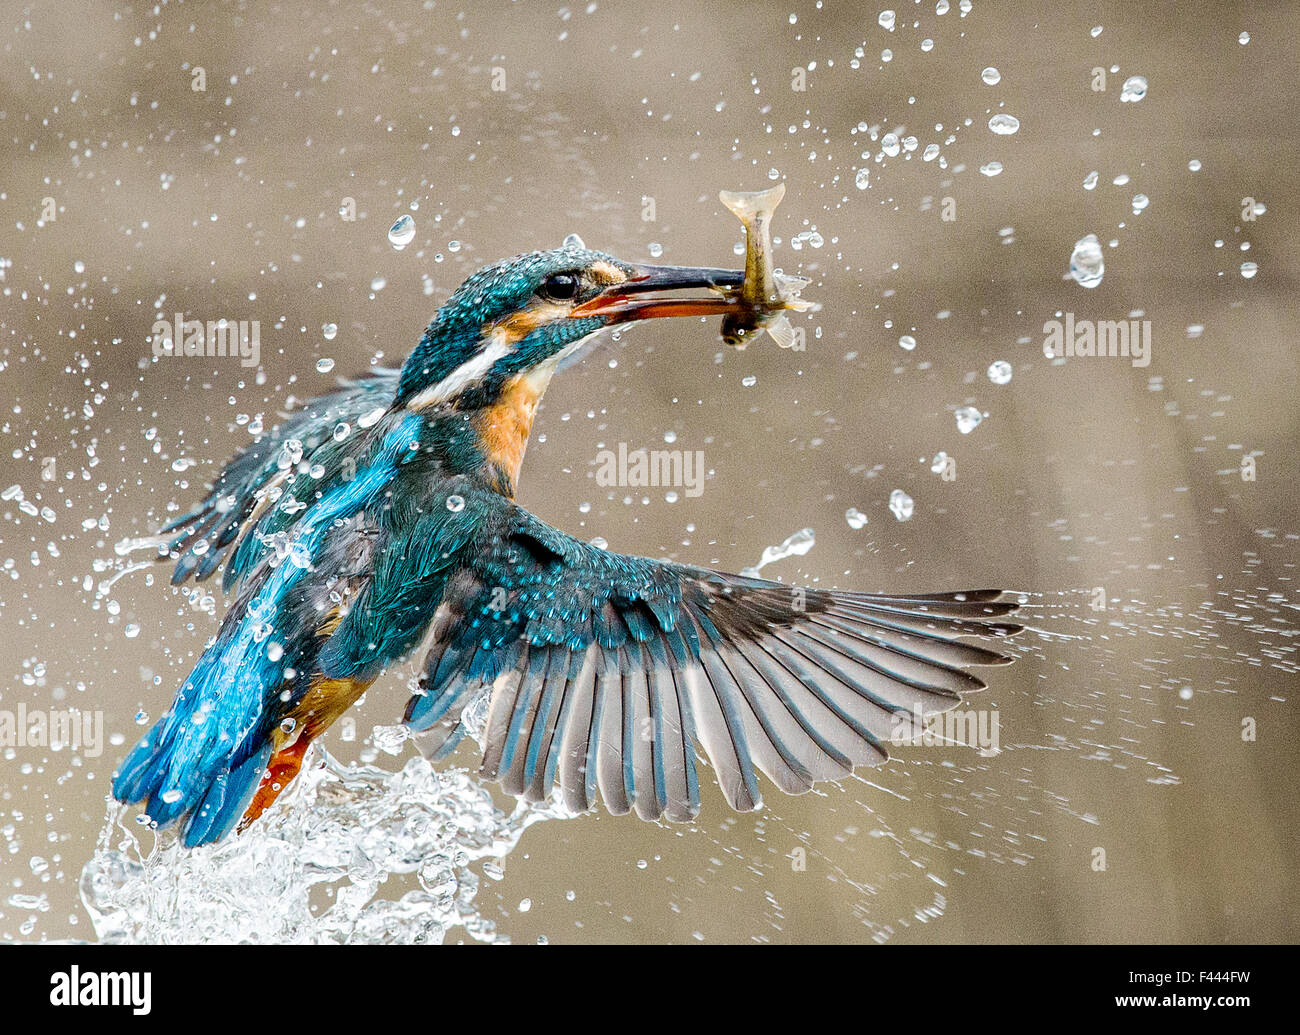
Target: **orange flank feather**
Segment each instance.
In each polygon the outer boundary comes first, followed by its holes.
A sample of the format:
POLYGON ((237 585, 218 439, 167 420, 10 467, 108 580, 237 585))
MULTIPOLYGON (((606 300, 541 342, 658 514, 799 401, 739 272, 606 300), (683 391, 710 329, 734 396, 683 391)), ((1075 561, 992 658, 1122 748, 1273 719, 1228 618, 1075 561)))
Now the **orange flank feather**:
POLYGON ((238 828, 241 832, 260 817, 298 773, 310 743, 353 705, 373 682, 348 679, 315 678, 310 689, 287 718, 294 720, 290 729, 285 729, 287 722, 273 730, 272 739, 275 748, 257 790, 243 816, 238 828))

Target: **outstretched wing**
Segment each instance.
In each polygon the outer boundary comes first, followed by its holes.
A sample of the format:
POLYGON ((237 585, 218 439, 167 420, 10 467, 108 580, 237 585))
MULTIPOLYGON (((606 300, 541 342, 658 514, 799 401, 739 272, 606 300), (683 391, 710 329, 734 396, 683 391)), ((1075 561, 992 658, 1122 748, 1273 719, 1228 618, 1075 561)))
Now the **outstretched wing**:
POLYGON ((389 403, 395 392, 398 370, 378 369, 363 377, 342 383, 340 390, 312 401, 271 432, 252 443, 226 465, 201 503, 193 510, 172 520, 160 530, 176 563, 171 582, 177 586, 193 575, 197 581, 206 579, 229 554, 231 562, 223 575, 223 588, 228 590, 249 572, 259 544, 248 533, 261 522, 273 524, 268 518, 274 505, 283 501, 280 524, 295 512, 291 499, 295 480, 300 488, 306 485, 313 465, 319 468, 321 459, 345 460, 346 448, 334 448, 336 430, 343 423, 354 429, 360 419, 389 403))
POLYGON ((462 713, 490 683, 482 772, 516 795, 543 801, 557 785, 568 808, 585 812, 599 794, 610 812, 685 821, 698 813, 697 745, 712 764, 728 802, 739 811, 759 808, 758 770, 789 794, 887 760, 887 743, 901 730, 914 734, 925 717, 957 706, 961 693, 985 687, 966 667, 1007 662, 1006 656, 957 638, 971 634, 1010 635, 1021 628, 998 620, 1018 606, 997 590, 911 597, 814 590, 603 551, 576 540, 503 500, 488 543, 451 578, 437 616, 420 692, 408 702, 405 719, 415 730, 443 729, 425 738, 443 755, 465 734, 462 713))

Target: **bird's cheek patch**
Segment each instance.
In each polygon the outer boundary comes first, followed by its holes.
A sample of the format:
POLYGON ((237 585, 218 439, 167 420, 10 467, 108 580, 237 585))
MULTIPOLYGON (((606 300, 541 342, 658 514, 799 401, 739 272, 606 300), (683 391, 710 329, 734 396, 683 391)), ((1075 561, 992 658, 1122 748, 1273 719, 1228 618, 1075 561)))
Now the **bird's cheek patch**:
POLYGON ((625 282, 628 278, 626 273, 605 260, 599 260, 591 265, 589 273, 599 286, 606 287, 625 282))
POLYGON ((538 303, 509 316, 487 329, 489 334, 512 346, 521 341, 534 331, 541 327, 567 317, 569 313, 569 307, 554 304, 538 303))

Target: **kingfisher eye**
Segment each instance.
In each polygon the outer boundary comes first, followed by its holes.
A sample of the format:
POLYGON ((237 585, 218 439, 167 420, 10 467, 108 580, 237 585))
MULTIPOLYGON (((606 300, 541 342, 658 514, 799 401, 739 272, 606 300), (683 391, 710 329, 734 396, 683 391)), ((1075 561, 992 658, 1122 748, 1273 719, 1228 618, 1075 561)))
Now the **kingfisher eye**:
POLYGON ((557 273, 549 276, 542 282, 539 293, 547 298, 559 301, 570 301, 576 298, 579 292, 580 284, 580 277, 574 273, 557 273))

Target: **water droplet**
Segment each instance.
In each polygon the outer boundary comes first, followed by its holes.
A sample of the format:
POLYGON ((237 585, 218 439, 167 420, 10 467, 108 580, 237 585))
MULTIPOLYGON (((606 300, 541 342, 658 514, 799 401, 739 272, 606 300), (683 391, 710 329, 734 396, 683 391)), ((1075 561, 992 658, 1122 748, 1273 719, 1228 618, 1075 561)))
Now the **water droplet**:
POLYGON ((895 24, 895 11, 888 9, 881 11, 878 17, 878 24, 888 31, 893 31, 895 24))
POLYGON ((664 250, 662 244, 655 242, 651 242, 648 246, 648 251, 652 258, 660 258, 663 254, 664 250))
POLYGON ((1011 135, 1016 133, 1020 127, 1019 119, 1003 112, 995 115, 989 120, 988 127, 994 133, 1000 135, 1011 135))
POLYGON ((900 139, 896 133, 890 132, 884 135, 881 142, 882 151, 887 155, 891 157, 897 156, 901 151, 900 139))
POLYGON ((518 909, 519 912, 524 913, 529 912, 532 907, 532 900, 529 898, 524 898, 519 902, 518 909))
POLYGON ((917 344, 916 339, 910 335, 904 335, 899 338, 899 346, 905 350, 910 351, 914 350, 917 344))
POLYGON ((161 800, 167 804, 173 804, 181 800, 183 793, 180 789, 170 789, 162 793, 161 800))
POLYGON ((140 634, 140 625, 133 623, 125 626, 124 631, 126 638, 134 639, 140 634))
POLYGON ((563 248, 567 249, 586 250, 585 244, 581 237, 575 233, 571 233, 565 237, 562 243, 563 248))
POLYGON ((1247 45, 1251 39, 1249 32, 1244 31, 1239 34, 1238 41, 1240 45, 1247 45))
POLYGON ((1010 382, 1013 376, 1013 370, 1011 365, 1007 361, 999 360, 991 363, 987 369, 987 375, 989 380, 995 384, 1004 385, 1010 382))
POLYGON ((865 167, 858 170, 855 177, 855 185, 860 190, 866 190, 869 185, 869 170, 865 167))
POLYGON ((938 156, 940 149, 937 144, 929 144, 925 149, 922 156, 924 161, 927 162, 934 160, 938 156))
POLYGON ((1250 279, 1254 277, 1258 270, 1258 265, 1254 262, 1248 262, 1241 263, 1240 270, 1241 276, 1246 279, 1250 279))
POLYGON ((995 85, 1001 81, 1001 75, 999 71, 996 67, 990 66, 983 69, 981 73, 981 78, 984 83, 988 85, 995 85))
POLYGON ((1069 275, 1081 286, 1089 289, 1094 288, 1101 283, 1104 275, 1104 260, 1102 250, 1096 234, 1089 234, 1076 242, 1069 263, 1069 275))
POLYGON ((904 522, 910 520, 914 512, 914 500, 901 489, 895 489, 890 493, 889 508, 899 522, 904 522))
POLYGON ((981 423, 983 416, 979 410, 974 407, 966 406, 955 410, 955 416, 958 429, 961 434, 965 435, 970 433, 981 423))
POLYGON ((416 232, 416 225, 414 219, 408 214, 402 214, 390 228, 388 232, 388 238, 394 249, 399 251, 405 248, 414 239, 416 232))
POLYGON ((317 371, 321 373, 328 373, 334 369, 335 365, 335 360, 327 357, 318 360, 316 364, 317 371))
POLYGON ((382 276, 375 276, 370 283, 370 290, 376 292, 383 290, 387 283, 386 279, 382 276))
POLYGON ((934 457, 929 469, 933 473, 942 475, 947 468, 950 459, 946 451, 940 451, 934 457))
POLYGON ((1139 193, 1132 198, 1132 209, 1134 214, 1138 214, 1144 210, 1149 204, 1149 200, 1146 195, 1139 193))
POLYGON ((995 160, 987 163, 981 166, 979 171, 987 177, 994 177, 1000 174, 1003 170, 1003 164, 995 160))
POLYGON ((322 336, 327 340, 332 340, 336 337, 338 330, 337 325, 333 323, 325 323, 322 327, 322 336))
POLYGON ((1088 174, 1083 182, 1083 189, 1091 191, 1097 186, 1099 175, 1095 169, 1088 174))
POLYGON ((447 510, 453 513, 461 512, 465 505, 465 501, 463 497, 457 494, 452 494, 447 497, 445 505, 447 510))
POLYGON ((757 382, 756 376, 750 375, 743 378, 741 382, 744 387, 753 387, 757 382))
POLYGON ((1093 38, 1100 36, 1103 31, 1103 25, 1098 25, 1093 27, 1090 31, 1090 36, 1093 38))
POLYGON ((350 425, 346 422, 339 422, 336 426, 333 432, 333 439, 336 441, 342 441, 347 438, 351 430, 350 425))
POLYGON ((868 522, 868 516, 853 506, 846 511, 845 516, 846 521, 850 528, 855 530, 859 530, 866 526, 868 522))
POLYGON ((1120 99, 1122 103, 1136 103, 1142 101, 1147 94, 1148 82, 1144 76, 1134 75, 1126 79, 1122 87, 1120 99))

